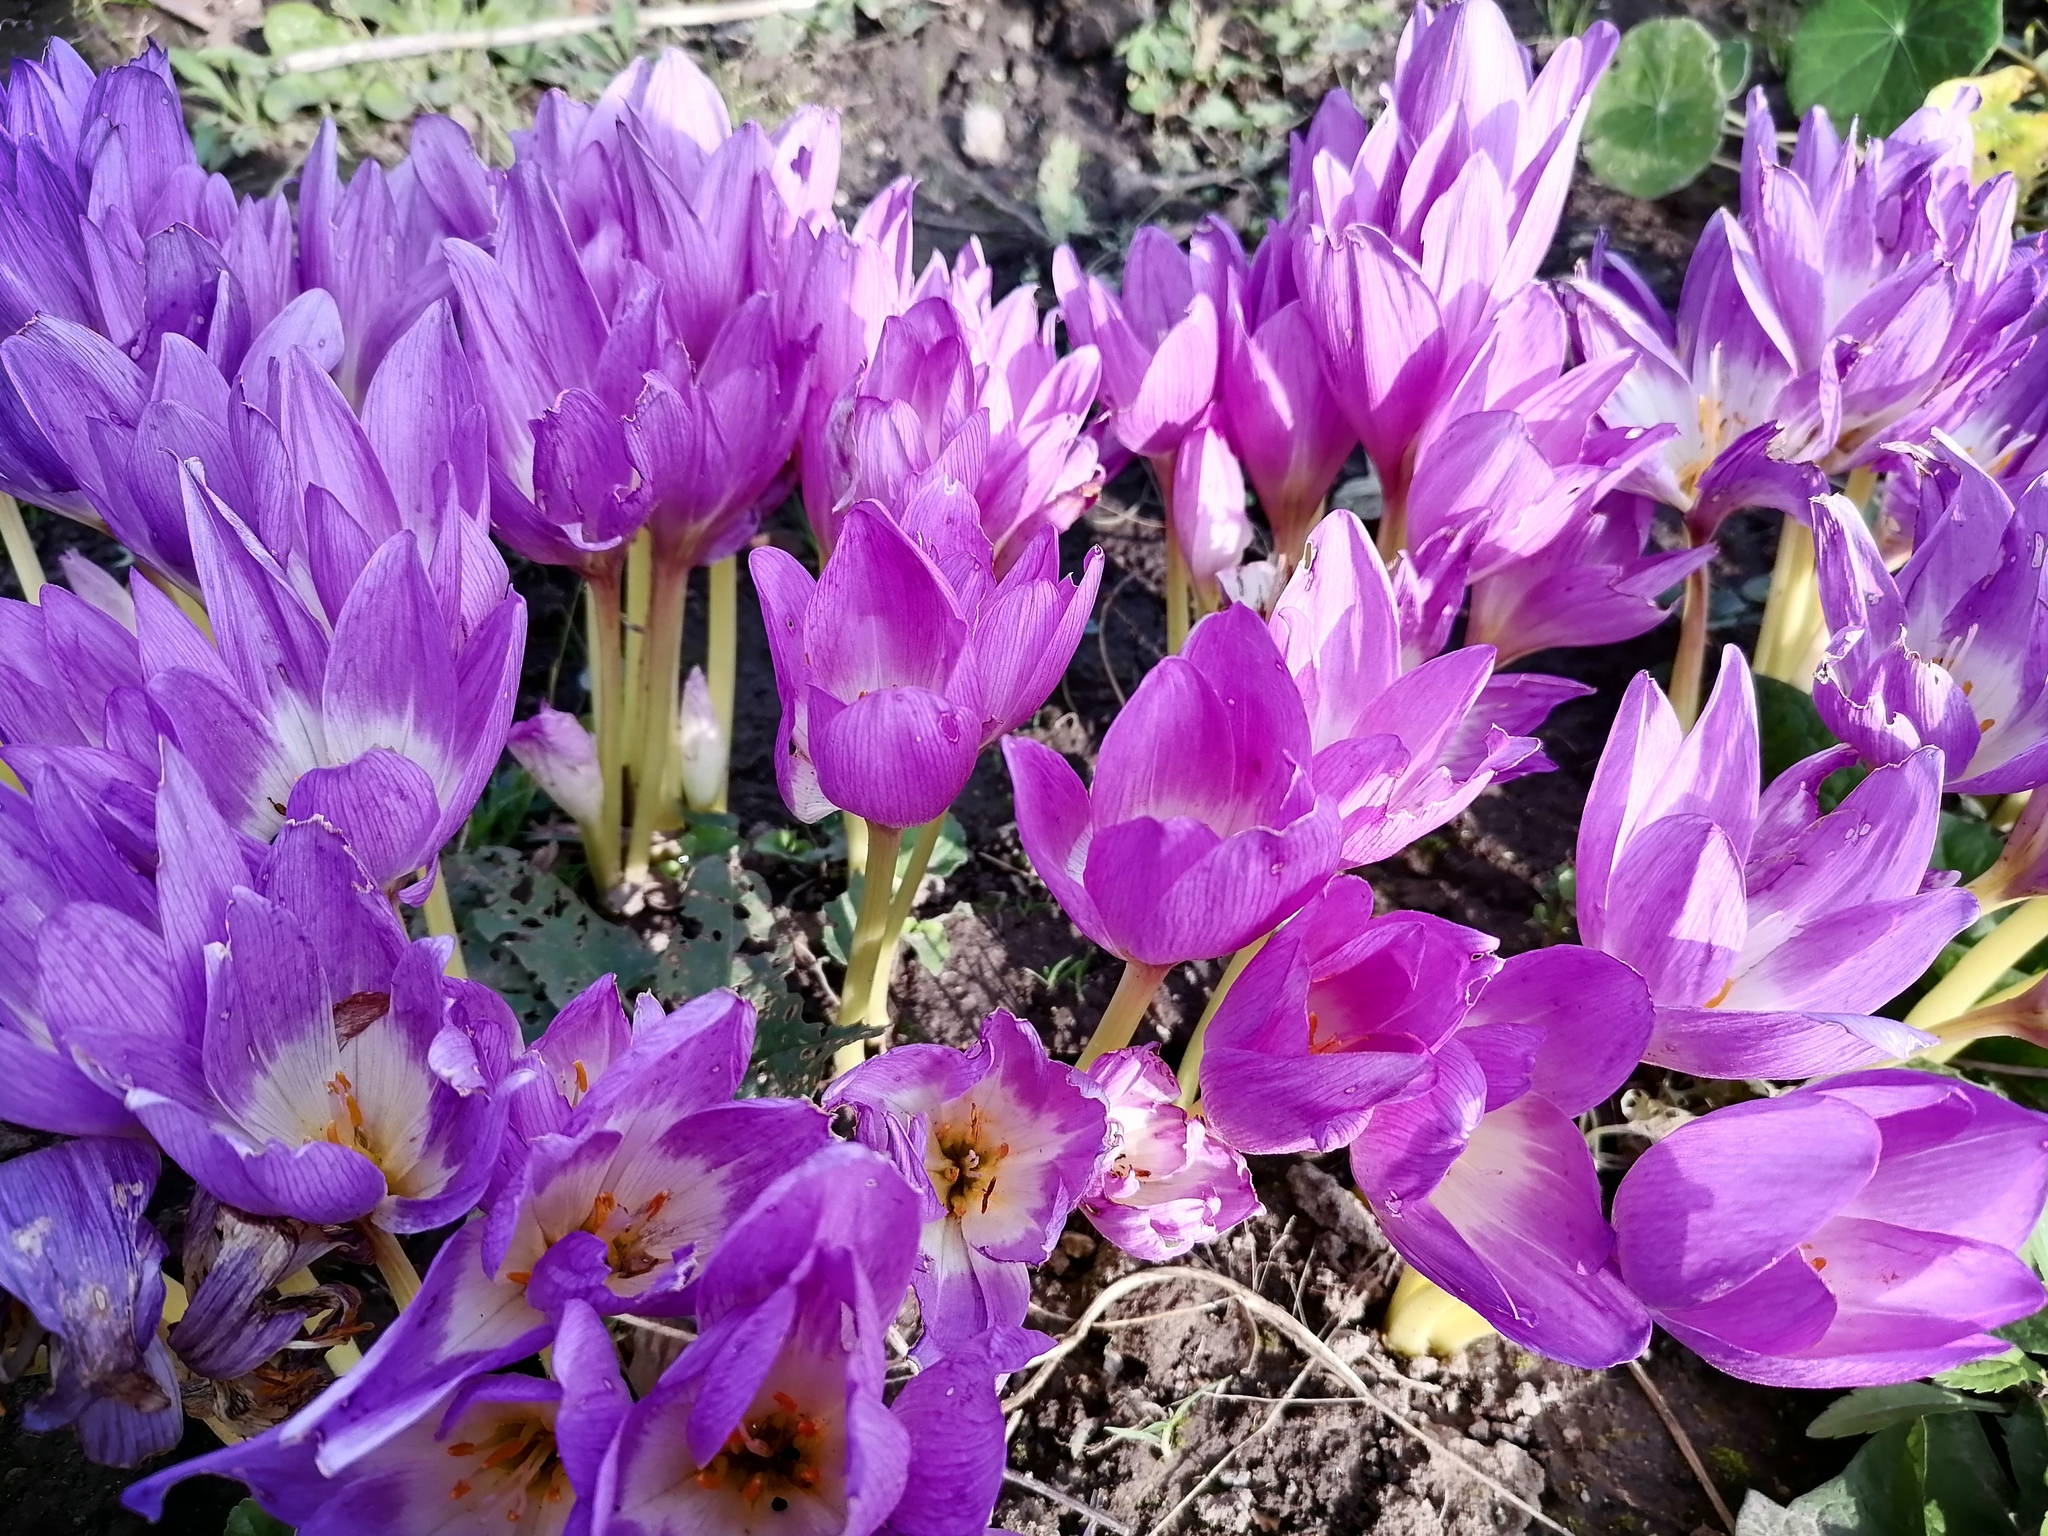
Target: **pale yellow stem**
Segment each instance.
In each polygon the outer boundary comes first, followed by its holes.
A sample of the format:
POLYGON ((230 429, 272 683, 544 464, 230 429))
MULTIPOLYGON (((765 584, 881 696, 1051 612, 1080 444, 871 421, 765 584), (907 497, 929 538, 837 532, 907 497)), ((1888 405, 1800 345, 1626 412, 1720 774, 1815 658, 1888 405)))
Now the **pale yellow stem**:
POLYGON ((183 587, 154 569, 145 566, 139 568, 147 581, 170 599, 209 641, 214 639, 209 615, 201 602, 183 587))
POLYGON ((424 907, 426 926, 430 936, 450 938, 454 942, 446 965, 446 974, 457 979, 467 979, 468 975, 459 933, 453 912, 446 879, 436 863, 435 877, 424 907))
POLYGON ((1707 644, 1707 624, 1711 598, 1711 572, 1703 567, 1688 574, 1684 583, 1679 639, 1673 665, 1670 700, 1682 729, 1690 730, 1700 713, 1707 644))
POLYGON ((1382 1324, 1383 1341, 1390 1352, 1407 1357, 1426 1355, 1449 1356, 1496 1330, 1470 1306, 1447 1293, 1412 1268, 1403 1268, 1382 1324))
POLYGON ((1078 1065, 1085 1070, 1102 1056, 1129 1045, 1152 1000, 1171 967, 1166 965, 1150 965, 1134 960, 1128 960, 1118 986, 1091 1039, 1079 1058, 1078 1065))
POLYGON ((1966 953, 1950 971, 1909 1011, 1905 1023, 1928 1030, 1968 1012, 2029 952, 2048 937, 2048 898, 2035 898, 2024 903, 1966 953))
POLYGON ((375 1265, 384 1280, 398 1310, 404 1311, 419 1294, 421 1283, 418 1273, 395 1235, 372 1222, 364 1221, 361 1228, 367 1237, 375 1265))
POLYGON ((598 823, 585 836, 585 855, 599 896, 607 896, 619 884, 624 772, 622 731, 626 678, 622 658, 622 624, 620 572, 614 567, 587 582, 585 609, 593 724, 602 782, 602 796, 598 823))
POLYGON ((1407 491, 1405 484, 1397 487, 1383 483, 1382 511, 1377 534, 1376 546, 1384 564, 1391 567, 1396 557, 1405 550, 1407 518, 1405 502, 1407 491))
POLYGON ((1752 666, 1756 673, 1788 682, 1797 657, 1793 654, 1796 633, 1799 654, 1803 655, 1807 624, 1803 615, 1815 576, 1815 550, 1810 528, 1788 516, 1783 520, 1771 584, 1752 666))
POLYGON ((1246 945, 1233 955, 1210 995, 1178 1068, 1178 1078, 1181 1090, 1179 1104, 1185 1110, 1192 1109, 1199 1095, 1199 1073, 1205 1047, 1207 1030, 1225 998, 1252 959, 1258 954, 1272 935, 1266 934, 1246 945))
POLYGON ((1167 534, 1167 578, 1165 598, 1168 654, 1178 654, 1184 645, 1191 625, 1191 610, 1192 597, 1190 573, 1178 541, 1169 523, 1167 534))
POLYGON ((4 543, 24 600, 39 604, 40 592, 46 581, 41 563, 29 534, 18 503, 12 496, 0 492, 0 541, 4 543))
POLYGON ((861 1015, 863 1022, 886 1025, 888 997, 896 961, 901 949, 900 935, 915 905, 917 894, 944 823, 944 815, 922 826, 912 846, 905 871, 894 892, 885 928, 884 951, 877 964, 868 1002, 861 1015))
MULTIPOLYGON (((866 866, 837 1020, 841 1027, 865 1023, 873 992, 875 973, 885 945, 893 945, 901 927, 889 929, 889 919, 894 908, 893 876, 902 830, 871 825, 867 829, 866 866)), ((866 1041, 857 1041, 838 1048, 833 1063, 835 1076, 857 1067, 866 1057, 866 1041)))
POLYGON ((635 782, 634 813, 624 875, 627 885, 643 885, 648 878, 653 831, 665 815, 662 788, 670 761, 676 729, 683 621, 688 588, 686 567, 663 567, 655 570, 642 662, 640 769, 635 782))
POLYGON ((712 810, 723 813, 727 808, 735 709, 737 601, 736 557, 730 556, 709 567, 709 585, 706 678, 719 728, 726 746, 726 768, 712 810))
POLYGON ((622 775, 636 777, 641 772, 644 748, 643 708, 645 695, 644 656, 652 586, 652 532, 643 527, 628 548, 624 579, 623 674, 621 679, 620 756, 622 775))

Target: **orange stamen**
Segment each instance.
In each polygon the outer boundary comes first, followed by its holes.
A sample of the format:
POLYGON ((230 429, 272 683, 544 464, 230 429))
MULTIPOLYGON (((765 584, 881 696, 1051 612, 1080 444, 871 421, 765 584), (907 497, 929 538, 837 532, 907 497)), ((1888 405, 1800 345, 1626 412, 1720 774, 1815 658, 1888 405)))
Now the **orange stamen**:
POLYGON ((473 1490, 473 1485, 466 1480, 456 1482, 451 1489, 451 1497, 458 1500, 467 1498, 473 1490))
POLYGON ((465 1457, 475 1454, 476 1446, 470 1442, 464 1441, 450 1444, 447 1448, 447 1454, 456 1457, 465 1457))
POLYGON ((589 1086, 589 1079, 585 1063, 580 1059, 576 1059, 573 1064, 575 1078, 579 1093, 587 1093, 589 1086))

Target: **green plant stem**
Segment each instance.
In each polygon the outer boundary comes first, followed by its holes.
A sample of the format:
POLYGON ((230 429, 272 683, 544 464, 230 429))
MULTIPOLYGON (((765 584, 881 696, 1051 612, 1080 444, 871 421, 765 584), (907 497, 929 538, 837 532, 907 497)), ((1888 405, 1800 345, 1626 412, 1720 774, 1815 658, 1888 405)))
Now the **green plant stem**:
POLYGON ((895 964, 901 949, 900 935, 915 905, 918 890, 924 877, 944 823, 942 815, 921 827, 911 847, 906 870, 893 895, 885 928, 884 954, 877 964, 869 998, 860 1017, 867 1022, 886 1023, 888 998, 895 964))
POLYGON ((421 1281, 417 1271, 395 1235, 373 1222, 365 1221, 360 1226, 368 1241, 374 1263, 391 1294, 394 1304, 399 1311, 404 1311, 420 1293, 421 1281))
POLYGON ((1926 1030, 1966 1013, 1995 986, 2002 976, 2048 936, 2048 898, 2033 898, 2020 906, 1966 953, 1948 973, 1909 1011, 1905 1023, 1926 1030))
POLYGON ((1270 938, 1268 933, 1250 943, 1234 953, 1211 993, 1177 1070, 1181 1091, 1179 1102, 1183 1110, 1192 1109, 1199 1095, 1199 1072, 1205 1048, 1206 1034, 1212 1020, 1234 984, 1270 938))
POLYGON ((622 785, 630 778, 636 799, 643 790, 638 781, 644 753, 644 726, 641 713, 645 695, 644 656, 651 595, 652 552, 651 533, 643 528, 628 548, 624 579, 623 670, 620 682, 620 754, 622 785))
POLYGON ((1094 1033, 1077 1063, 1084 1070, 1105 1054, 1129 1045, 1145 1013, 1171 967, 1167 965, 1151 965, 1128 959, 1116 990, 1094 1033))
POLYGON ((602 783, 602 798, 598 824, 585 834, 586 857, 599 897, 607 897, 619 881, 623 794, 622 724, 625 678, 622 659, 622 625, 620 571, 615 563, 587 582, 585 607, 593 721, 602 783))
POLYGON ((1178 654, 1185 644, 1191 625, 1192 594, 1189 569, 1170 524, 1167 531, 1167 573, 1166 596, 1167 649, 1169 654, 1178 654))
MULTIPOLYGON (((884 946, 893 944, 901 923, 893 933, 887 924, 894 907, 893 874, 902 834, 900 829, 873 826, 867 827, 867 860, 837 1021, 842 1027, 864 1022, 872 999, 875 974, 884 946)), ((867 1052, 864 1040, 841 1046, 834 1056, 834 1076, 841 1074, 864 1061, 867 1052)))
POLYGON ((715 715, 726 747, 726 766, 712 810, 719 813, 727 809, 735 709, 737 598, 736 556, 730 556, 711 565, 708 575, 709 596, 706 677, 715 715))
POLYGON ((424 913, 427 930, 430 936, 451 938, 453 945, 446 966, 446 974, 457 979, 467 979, 468 975, 459 933, 453 912, 446 879, 437 860, 433 871, 434 879, 426 900, 424 913))
POLYGON ((1711 599, 1711 571, 1703 567, 1688 574, 1685 580, 1682 602, 1679 639, 1673 665, 1670 699, 1681 727, 1689 731, 1700 712, 1706 649, 1708 612, 1711 599))
POLYGON ((642 657, 640 766, 635 785, 633 820, 624 876, 629 885, 645 884, 648 877, 653 832, 664 814, 662 787, 672 755, 671 739, 675 736, 684 613, 688 590, 688 566, 657 562, 653 572, 647 632, 642 657))
POLYGON ((41 589, 46 583, 44 572, 17 502, 12 496, 0 492, 0 541, 4 543, 24 600, 32 604, 38 603, 41 589))

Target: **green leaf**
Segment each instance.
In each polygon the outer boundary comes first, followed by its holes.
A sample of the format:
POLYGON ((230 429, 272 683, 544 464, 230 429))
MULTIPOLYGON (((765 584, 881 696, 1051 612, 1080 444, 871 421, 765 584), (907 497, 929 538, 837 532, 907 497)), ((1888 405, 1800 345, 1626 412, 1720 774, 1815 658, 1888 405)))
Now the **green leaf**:
POLYGON ((1584 132, 1585 156, 1595 175, 1609 185, 1638 198, 1657 198, 1685 186, 1707 168, 1720 141, 1725 101, 1719 45, 1700 23, 1685 17, 1666 17, 1639 23, 1624 36, 1611 67, 1596 87, 1584 132))
POLYGON ((224 1527, 223 1536, 292 1536, 294 1529, 264 1512, 253 1499, 243 1499, 231 1510, 224 1527))
POLYGON ((1040 163, 1036 180, 1036 205, 1049 239, 1060 244, 1091 228, 1088 211, 1079 191, 1079 179, 1083 156, 1079 142, 1069 134, 1053 134, 1040 163))
POLYGON ((1973 1414, 1928 1417, 1916 1428, 1921 1440, 1923 1503, 1930 1532, 1936 1527, 1931 1513, 1939 1511, 1942 1529, 1949 1533, 1993 1536, 2020 1531, 2016 1516, 2016 1490, 1995 1456, 1981 1420, 1973 1414))
POLYGON ((1935 1384, 1954 1390, 1977 1393, 1997 1393, 2021 1384, 2048 1382, 2048 1375, 2021 1348, 2014 1348, 2002 1354, 1967 1363, 1941 1373, 1934 1378, 1935 1384))
POLYGON ((1796 763, 1837 743, 1833 735, 1821 721, 1810 695, 1776 679, 1758 675, 1754 679, 1757 703, 1763 778, 1766 784, 1796 763))
POLYGON ((1963 884, 1972 881, 1991 867, 2004 847, 2006 837, 1984 820, 1945 811, 1940 814, 1938 839, 1930 864, 1932 868, 1958 871, 1963 884))
POLYGON ((1975 1398, 1927 1382, 1909 1382, 1893 1386, 1857 1389, 1832 1402, 1807 1428, 1810 1438, 1841 1438, 1872 1433, 1929 1416, 1971 1411, 1996 1413, 2004 1411, 1998 1403, 1975 1398))
POLYGON ((304 0, 285 0, 271 6, 264 12, 262 29, 266 45, 272 57, 349 42, 354 35, 348 27, 304 0))
POLYGON ((2018 1490, 2017 1506, 2021 1530, 2038 1531, 2048 1516, 2048 1419, 2039 1400, 2028 1398, 2017 1405, 2013 1413, 1999 1422, 2010 1467, 2018 1490))
POLYGON ((1944 80, 1974 74, 2000 41, 2002 19, 2000 0, 1824 0, 1804 17, 1793 39, 1788 90, 1794 109, 1802 114, 1815 105, 1825 106, 1840 128, 1856 116, 1868 135, 1888 134, 1923 103, 1930 89, 1944 80))
POLYGON ((1718 74, 1724 98, 1732 99, 1741 93, 1750 76, 1752 52, 1749 42, 1741 37, 1721 41, 1718 45, 1718 74))

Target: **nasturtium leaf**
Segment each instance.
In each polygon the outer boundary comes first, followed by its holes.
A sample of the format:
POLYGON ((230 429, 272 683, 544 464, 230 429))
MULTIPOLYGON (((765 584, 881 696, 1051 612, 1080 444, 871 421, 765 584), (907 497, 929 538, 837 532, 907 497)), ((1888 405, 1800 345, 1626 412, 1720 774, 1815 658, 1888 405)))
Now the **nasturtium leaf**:
POLYGON ((252 1499, 244 1499, 231 1510, 224 1528, 223 1536, 292 1536, 293 1528, 269 1515, 252 1499))
POLYGON ((1971 74, 1987 59, 2001 38, 2002 14, 1999 0, 1823 0, 1805 16, 1793 38, 1788 90, 1794 109, 1803 114, 1814 105, 1824 106, 1840 128, 1856 116, 1867 134, 1887 134, 1921 106, 1931 88, 1948 79, 1971 74))
POLYGON ((1595 175, 1605 183, 1635 197, 1656 198, 1681 188, 1706 169, 1721 139, 1724 102, 1721 47, 1703 25, 1687 17, 1665 17, 1639 23, 1624 35, 1613 63, 1595 90, 1584 132, 1585 156, 1595 175))
POLYGON ((1724 98, 1733 98, 1741 92, 1749 80, 1752 61, 1752 50, 1749 42, 1741 37, 1721 41, 1718 46, 1717 60, 1719 68, 1719 79, 1724 98))

